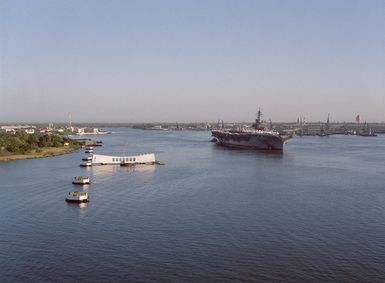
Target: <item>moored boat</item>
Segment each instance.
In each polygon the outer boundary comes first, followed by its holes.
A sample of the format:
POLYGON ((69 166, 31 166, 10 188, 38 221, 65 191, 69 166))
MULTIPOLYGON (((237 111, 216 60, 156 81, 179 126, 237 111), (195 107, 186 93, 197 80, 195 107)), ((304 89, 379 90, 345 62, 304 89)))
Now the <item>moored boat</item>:
POLYGON ((367 137, 376 137, 377 135, 369 126, 365 121, 365 123, 363 129, 357 133, 357 135, 367 137))
POLYGON ((85 146, 88 147, 101 147, 102 145, 102 141, 98 141, 91 140, 87 141, 86 140, 85 146))
POLYGON ((91 167, 92 166, 92 162, 90 161, 85 161, 87 162, 83 162, 79 165, 82 167, 91 167))
POLYGON ((83 185, 86 184, 90 184, 90 178, 86 176, 78 176, 74 177, 74 178, 72 182, 74 184, 79 184, 83 185))
POLYGON ((68 202, 79 203, 85 202, 89 202, 89 197, 87 193, 88 192, 73 191, 75 192, 69 192, 65 200, 68 202))
POLYGON ((83 156, 82 161, 86 161, 91 162, 92 160, 92 156, 91 155, 89 156, 84 157, 83 156))

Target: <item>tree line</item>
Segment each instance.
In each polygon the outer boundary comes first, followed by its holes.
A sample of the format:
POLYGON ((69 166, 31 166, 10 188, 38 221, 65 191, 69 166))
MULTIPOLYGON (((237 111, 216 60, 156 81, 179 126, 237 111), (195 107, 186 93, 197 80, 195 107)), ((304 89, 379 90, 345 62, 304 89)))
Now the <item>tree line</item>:
POLYGON ((24 132, 17 132, 14 134, 4 133, 0 133, 0 153, 3 154, 9 153, 18 154, 25 154, 34 150, 38 152, 40 148, 47 147, 62 147, 65 143, 69 143, 69 146, 74 147, 78 147, 82 145, 82 142, 79 142, 66 137, 61 136, 56 134, 27 134, 24 132))

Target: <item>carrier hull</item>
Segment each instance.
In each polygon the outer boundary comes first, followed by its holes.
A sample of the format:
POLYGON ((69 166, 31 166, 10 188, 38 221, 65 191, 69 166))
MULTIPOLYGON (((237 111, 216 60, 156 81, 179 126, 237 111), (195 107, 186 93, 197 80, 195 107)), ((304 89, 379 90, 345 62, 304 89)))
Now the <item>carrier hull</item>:
POLYGON ((217 144, 222 146, 243 149, 268 150, 273 150, 282 151, 284 144, 290 137, 286 136, 282 136, 277 134, 272 134, 268 132, 264 133, 235 132, 237 133, 225 131, 212 131, 212 136, 217 139, 217 144))

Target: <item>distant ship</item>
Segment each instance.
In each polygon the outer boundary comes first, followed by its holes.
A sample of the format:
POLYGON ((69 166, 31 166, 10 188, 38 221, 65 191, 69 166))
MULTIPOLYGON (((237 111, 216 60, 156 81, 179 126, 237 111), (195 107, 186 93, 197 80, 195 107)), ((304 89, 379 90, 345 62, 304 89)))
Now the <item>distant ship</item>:
POLYGON ((270 150, 278 150, 282 151, 284 143, 291 138, 292 138, 292 134, 285 134, 283 135, 278 132, 274 130, 268 130, 265 125, 261 120, 262 114, 259 109, 255 122, 250 129, 226 130, 227 129, 213 130, 212 135, 218 144, 223 146, 237 148, 247 149, 270 150))
POLYGON ((357 135, 369 137, 374 137, 378 135, 373 131, 372 130, 366 122, 365 123, 363 129, 357 133, 357 135))
POLYGON ((326 124, 321 126, 320 132, 317 135, 321 137, 325 137, 330 135, 330 114, 329 112, 326 124))

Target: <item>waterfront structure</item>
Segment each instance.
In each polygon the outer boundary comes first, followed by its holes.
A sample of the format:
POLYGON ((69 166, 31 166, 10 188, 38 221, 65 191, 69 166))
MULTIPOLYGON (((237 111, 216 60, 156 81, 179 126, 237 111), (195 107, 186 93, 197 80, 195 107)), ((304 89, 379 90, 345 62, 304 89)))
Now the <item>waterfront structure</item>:
POLYGON ((75 133, 78 135, 98 135, 107 134, 111 134, 111 132, 109 131, 100 130, 97 128, 75 128, 77 132, 75 133))
POLYGON ((123 163, 128 163, 133 165, 140 164, 154 164, 156 163, 155 154, 151 153, 147 153, 149 154, 143 154, 132 156, 111 156, 105 155, 93 154, 92 159, 92 165, 119 165, 123 163))
POLYGON ((151 126, 150 130, 163 130, 163 129, 161 125, 156 125, 152 127, 151 126))
POLYGON ((221 129, 212 131, 212 135, 216 140, 219 145, 230 147, 239 148, 250 149, 273 150, 283 150, 283 146, 286 141, 292 137, 292 135, 282 135, 278 132, 272 129, 268 130, 265 125, 261 119, 262 114, 260 109, 257 114, 257 118, 251 129, 244 129, 240 128, 235 130, 231 130, 221 129))

